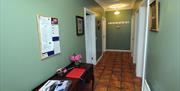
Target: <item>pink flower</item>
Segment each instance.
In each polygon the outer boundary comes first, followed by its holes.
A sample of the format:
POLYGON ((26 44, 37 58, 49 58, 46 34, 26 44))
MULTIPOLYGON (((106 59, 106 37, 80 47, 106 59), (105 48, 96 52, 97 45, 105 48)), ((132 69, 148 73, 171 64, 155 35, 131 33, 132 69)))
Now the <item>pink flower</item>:
POLYGON ((71 56, 70 55, 70 60, 74 62, 77 62, 81 60, 82 59, 82 55, 80 54, 75 55, 75 54, 71 56))

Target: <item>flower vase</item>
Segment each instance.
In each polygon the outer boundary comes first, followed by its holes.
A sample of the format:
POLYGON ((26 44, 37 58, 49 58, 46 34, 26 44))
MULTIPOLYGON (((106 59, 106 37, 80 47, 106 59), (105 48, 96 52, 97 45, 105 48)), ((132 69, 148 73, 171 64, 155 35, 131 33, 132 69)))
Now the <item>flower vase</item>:
POLYGON ((76 67, 79 67, 80 63, 81 62, 76 62, 74 63, 76 67))

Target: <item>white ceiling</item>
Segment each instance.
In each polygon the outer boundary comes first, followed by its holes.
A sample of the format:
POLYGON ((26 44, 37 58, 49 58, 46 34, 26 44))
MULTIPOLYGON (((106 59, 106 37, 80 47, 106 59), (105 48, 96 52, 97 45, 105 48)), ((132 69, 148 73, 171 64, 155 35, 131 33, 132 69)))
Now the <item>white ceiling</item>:
MULTIPOLYGON (((95 0, 97 3, 103 7, 105 11, 109 11, 116 10, 116 9, 121 10, 132 9, 134 5, 136 0, 95 0), (122 7, 116 8, 117 9, 113 8, 110 8, 111 5, 117 5, 115 4, 122 4, 122 7)), ((118 6, 119 6, 120 5, 118 5, 118 6)))

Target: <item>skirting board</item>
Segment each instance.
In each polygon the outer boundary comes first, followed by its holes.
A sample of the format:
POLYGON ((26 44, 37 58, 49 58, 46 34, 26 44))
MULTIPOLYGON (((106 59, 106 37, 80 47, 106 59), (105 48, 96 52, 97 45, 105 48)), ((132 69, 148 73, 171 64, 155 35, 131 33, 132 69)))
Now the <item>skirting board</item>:
POLYGON ((143 91, 151 91, 151 90, 146 80, 144 82, 144 86, 143 91))
POLYGON ((99 60, 97 60, 95 65, 98 64, 98 63, 101 59, 103 56, 103 52, 102 55, 97 59, 99 60))
POLYGON ((129 50, 120 50, 110 49, 106 49, 106 51, 110 51, 119 52, 132 52, 129 50))

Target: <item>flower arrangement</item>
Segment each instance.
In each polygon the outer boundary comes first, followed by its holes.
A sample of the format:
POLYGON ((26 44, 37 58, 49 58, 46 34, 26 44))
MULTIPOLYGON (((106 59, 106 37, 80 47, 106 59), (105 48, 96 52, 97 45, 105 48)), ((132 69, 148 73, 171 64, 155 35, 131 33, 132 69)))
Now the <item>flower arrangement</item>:
POLYGON ((79 65, 81 61, 82 57, 82 55, 80 54, 72 54, 74 55, 70 56, 70 60, 76 64, 74 65, 79 65))

